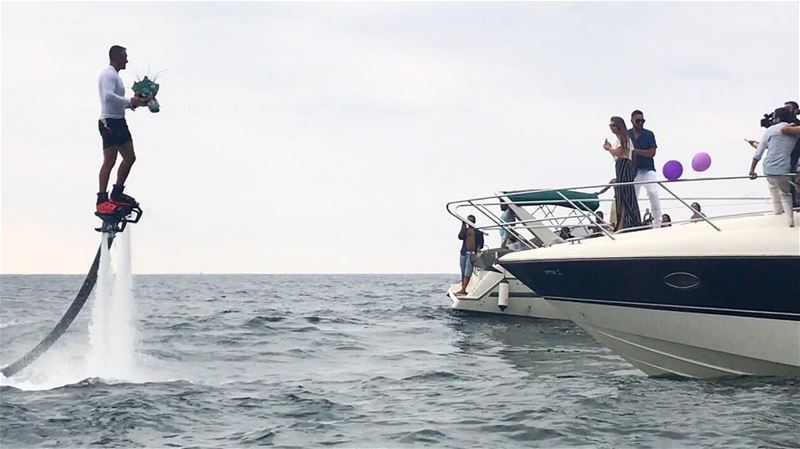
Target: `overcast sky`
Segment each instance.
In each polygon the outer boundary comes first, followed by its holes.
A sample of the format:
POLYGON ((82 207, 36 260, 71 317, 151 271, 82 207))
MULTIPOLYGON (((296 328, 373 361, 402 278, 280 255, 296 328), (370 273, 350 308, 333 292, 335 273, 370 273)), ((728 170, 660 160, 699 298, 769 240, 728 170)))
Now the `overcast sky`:
MULTIPOLYGON (((713 155, 709 176, 746 175, 753 152, 740 139, 760 137, 760 115, 798 96, 798 3, 202 3, 2 3, 2 123, 0 273, 85 273, 99 241, 93 210, 101 151, 97 76, 107 65, 110 44, 127 46, 130 64, 120 73, 128 90, 137 76, 168 69, 160 76, 162 113, 127 112, 138 158, 126 190, 140 200, 146 215, 132 230, 135 273, 456 273, 458 269, 458 223, 444 211, 446 201, 503 190, 604 183, 614 175, 613 162, 601 148, 611 114, 628 118, 632 109, 641 108, 658 141, 657 167, 674 158, 687 165, 698 150, 713 155)), ((759 180, 740 193, 768 194, 759 180)))

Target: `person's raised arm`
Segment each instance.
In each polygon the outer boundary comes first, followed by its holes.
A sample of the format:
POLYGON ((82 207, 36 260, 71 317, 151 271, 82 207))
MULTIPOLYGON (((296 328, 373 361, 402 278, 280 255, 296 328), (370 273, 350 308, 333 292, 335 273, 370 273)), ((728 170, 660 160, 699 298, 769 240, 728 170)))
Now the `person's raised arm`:
POLYGON ((797 124, 791 123, 781 129, 781 131, 783 134, 795 136, 800 136, 800 128, 797 124))
POLYGON ((745 137, 744 141, 748 143, 753 149, 757 149, 759 144, 759 142, 754 140, 746 139, 745 137))
POLYGON ((621 145, 619 148, 614 148, 612 144, 607 140, 609 139, 605 139, 603 146, 603 149, 607 151, 613 155, 617 157, 621 157, 623 153, 621 145))

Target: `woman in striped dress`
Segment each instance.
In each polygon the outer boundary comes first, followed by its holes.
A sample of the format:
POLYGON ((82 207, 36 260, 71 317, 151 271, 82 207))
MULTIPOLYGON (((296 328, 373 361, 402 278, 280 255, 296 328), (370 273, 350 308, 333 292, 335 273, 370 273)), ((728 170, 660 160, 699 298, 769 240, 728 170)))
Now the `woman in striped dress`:
MULTIPOLYGON (((634 182, 636 172, 632 160, 632 152, 633 146, 627 133, 627 128, 623 119, 615 116, 611 118, 609 126, 612 132, 611 142, 606 138, 603 148, 614 156, 617 183, 634 182)), ((615 186, 617 225, 615 230, 642 226, 634 185, 615 186)))

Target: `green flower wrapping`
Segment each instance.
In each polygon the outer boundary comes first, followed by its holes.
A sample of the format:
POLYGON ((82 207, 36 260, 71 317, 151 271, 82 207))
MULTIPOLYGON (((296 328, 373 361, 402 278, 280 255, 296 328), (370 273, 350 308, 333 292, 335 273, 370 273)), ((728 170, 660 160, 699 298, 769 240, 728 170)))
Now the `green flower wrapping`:
MULTIPOLYGON (((133 83, 132 90, 141 97, 148 97, 155 96, 159 89, 159 84, 151 80, 146 76, 141 80, 133 83)), ((154 97, 148 104, 149 110, 154 113, 160 111, 160 105, 154 97)))

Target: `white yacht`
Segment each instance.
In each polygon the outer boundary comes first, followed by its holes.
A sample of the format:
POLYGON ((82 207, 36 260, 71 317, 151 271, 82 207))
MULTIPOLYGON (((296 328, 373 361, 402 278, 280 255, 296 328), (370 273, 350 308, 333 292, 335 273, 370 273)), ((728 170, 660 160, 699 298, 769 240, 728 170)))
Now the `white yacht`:
MULTIPOLYGON (((629 232, 508 254, 499 259, 500 265, 543 297, 562 314, 589 332, 598 341, 649 375, 674 375, 702 378, 745 375, 800 376, 800 222, 794 227, 788 227, 786 215, 774 215, 763 201, 759 211, 714 217, 708 212, 691 221, 645 232, 629 232)), ((679 198, 661 181, 661 187, 687 208, 689 200, 679 198)), ((719 178, 715 180, 735 180, 747 178, 719 178)))
MULTIPOLYGON (((491 249, 481 253, 466 289, 467 295, 455 295, 461 288, 460 281, 453 284, 447 289, 447 296, 452 302, 452 309, 460 311, 520 316, 536 318, 566 320, 563 314, 497 263, 497 257, 510 251, 506 249, 491 249)), ((510 223, 502 223, 500 217, 490 213, 487 203, 480 211, 494 224, 478 228, 484 231, 499 230, 501 222, 526 248, 543 247, 565 242, 556 231, 567 218, 584 218, 576 209, 582 209, 593 212, 599 208, 599 202, 596 194, 579 192, 563 191, 564 198, 559 194, 544 192, 502 192, 493 197, 483 198, 494 200, 494 210, 502 203, 507 205, 514 213, 518 220, 510 223), (566 216, 557 216, 560 212, 566 216)), ((475 199, 447 203, 447 211, 463 222, 466 214, 458 210, 466 207, 472 213, 475 199)), ((582 225, 572 227, 571 232, 581 237, 591 232, 588 220, 582 220, 582 225)))

